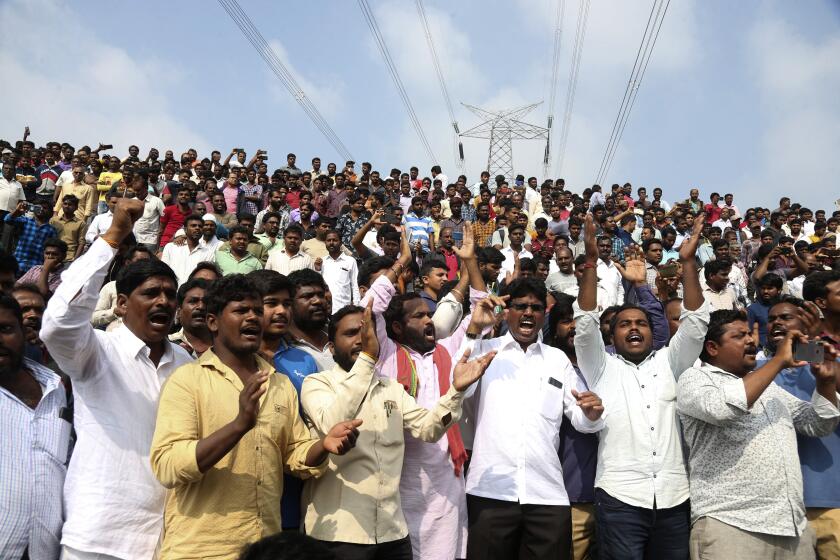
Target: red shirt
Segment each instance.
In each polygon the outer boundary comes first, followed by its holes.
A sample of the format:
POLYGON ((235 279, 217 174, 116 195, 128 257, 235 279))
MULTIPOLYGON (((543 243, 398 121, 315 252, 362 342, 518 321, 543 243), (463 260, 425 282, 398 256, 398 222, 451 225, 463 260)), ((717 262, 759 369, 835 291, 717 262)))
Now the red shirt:
POLYGON ((186 212, 181 212, 179 204, 175 204, 165 207, 160 220, 163 231, 160 242, 160 248, 164 247, 173 237, 176 232, 183 226, 186 217, 192 214, 192 210, 188 208, 186 212))
POLYGON ((722 209, 716 204, 709 203, 705 205, 704 209, 706 214, 706 222, 711 224, 720 219, 721 211, 722 209))
POLYGON ((290 190, 286 196, 286 203, 294 209, 298 209, 300 205, 300 201, 301 191, 299 190, 290 190))

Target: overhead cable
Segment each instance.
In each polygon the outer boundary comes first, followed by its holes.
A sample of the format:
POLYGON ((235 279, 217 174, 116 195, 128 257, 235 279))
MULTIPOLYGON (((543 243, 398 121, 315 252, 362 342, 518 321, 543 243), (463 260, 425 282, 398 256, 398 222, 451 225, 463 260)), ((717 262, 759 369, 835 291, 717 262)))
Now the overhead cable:
POLYGON ((590 6, 590 0, 581 0, 578 13, 577 24, 569 75, 563 119, 561 126, 561 131, 556 168, 558 175, 562 174, 566 148, 572 116, 579 73, 590 6))

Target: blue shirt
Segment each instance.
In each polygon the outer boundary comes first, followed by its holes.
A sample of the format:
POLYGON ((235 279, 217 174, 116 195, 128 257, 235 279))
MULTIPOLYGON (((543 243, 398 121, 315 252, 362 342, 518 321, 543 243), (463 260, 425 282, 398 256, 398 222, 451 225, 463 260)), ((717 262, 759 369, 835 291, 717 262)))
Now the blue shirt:
POLYGON ((409 241, 412 246, 419 241, 424 253, 428 253, 430 249, 430 238, 434 231, 431 219, 427 217, 418 216, 412 212, 405 215, 403 219, 403 223, 407 228, 409 236, 409 241))
MULTIPOLYGON (((303 381, 308 375, 320 372, 314 359, 306 352, 290 345, 284 340, 274 355, 274 367, 278 372, 287 376, 294 387, 299 399, 303 381)), ((284 473, 284 488, 281 500, 281 522, 283 530, 299 528, 301 521, 301 500, 303 485, 302 479, 284 473)), ((299 406, 302 416, 304 410, 299 406)))
POLYGON ((5 216, 5 222, 14 224, 22 229, 15 250, 15 256, 19 265, 19 271, 21 275, 36 265, 42 264, 44 260, 43 252, 45 240, 59 236, 57 230, 48 223, 38 226, 36 220, 22 216, 15 217, 10 213, 5 216))
MULTIPOLYGON (((765 347, 767 343, 767 331, 769 308, 771 307, 759 301, 756 301, 747 307, 748 325, 751 330, 755 322, 758 322, 760 343, 762 347, 765 347)), ((806 400, 810 400, 810 395, 808 395, 806 400)))
MULTIPOLYGON (((802 470, 805 506, 816 508, 840 508, 840 435, 840 425, 832 434, 820 438, 808 437, 797 434, 798 449, 802 470)), ((774 382, 801 400, 810 401, 816 387, 816 381, 808 365, 799 367, 784 369, 776 377, 774 382)), ((768 360, 758 361, 756 368, 760 367, 768 360)))

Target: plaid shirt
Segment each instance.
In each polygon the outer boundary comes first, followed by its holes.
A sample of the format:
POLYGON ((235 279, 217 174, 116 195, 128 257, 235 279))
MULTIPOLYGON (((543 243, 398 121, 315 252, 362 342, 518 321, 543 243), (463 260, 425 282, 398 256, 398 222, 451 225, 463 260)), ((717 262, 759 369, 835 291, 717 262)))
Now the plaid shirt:
MULTIPOLYGON (((259 185, 249 184, 248 183, 240 185, 240 190, 244 196, 262 196, 262 187, 259 185)), ((258 213, 259 209, 256 203, 249 201, 243 201, 242 210, 247 213, 255 215, 258 213)))
POLYGON ((492 236, 495 231, 495 221, 491 219, 485 224, 477 220, 472 223, 473 233, 475 242, 478 247, 484 247, 489 246, 492 236))
POLYGON ((470 222, 474 222, 476 219, 476 209, 468 202, 470 201, 466 201, 462 206, 462 217, 465 221, 470 222))
POLYGON ((6 223, 10 223, 22 228, 15 251, 15 255, 20 268, 20 272, 24 273, 34 266, 43 263, 44 241, 58 236, 57 230, 49 223, 40 225, 33 219, 21 216, 16 218, 11 214, 7 214, 4 219, 6 223))
POLYGON ((624 263, 624 255, 625 243, 617 236, 612 236, 612 256, 618 259, 620 263, 624 263))
POLYGON ((370 218, 369 212, 362 212, 357 219, 353 220, 351 212, 349 211, 338 217, 335 228, 340 234, 342 243, 345 247, 352 251, 352 255, 358 259, 359 257, 352 245, 352 239, 355 235, 366 223, 370 218))

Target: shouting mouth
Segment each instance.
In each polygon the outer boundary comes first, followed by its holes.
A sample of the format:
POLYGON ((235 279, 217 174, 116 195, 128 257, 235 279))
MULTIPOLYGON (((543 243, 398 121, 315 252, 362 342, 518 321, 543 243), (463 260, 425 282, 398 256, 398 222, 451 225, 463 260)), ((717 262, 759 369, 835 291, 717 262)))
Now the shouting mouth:
POLYGON ((628 345, 632 347, 636 347, 641 346, 644 342, 644 337, 640 333, 636 332, 631 332, 625 337, 625 341, 628 345))

